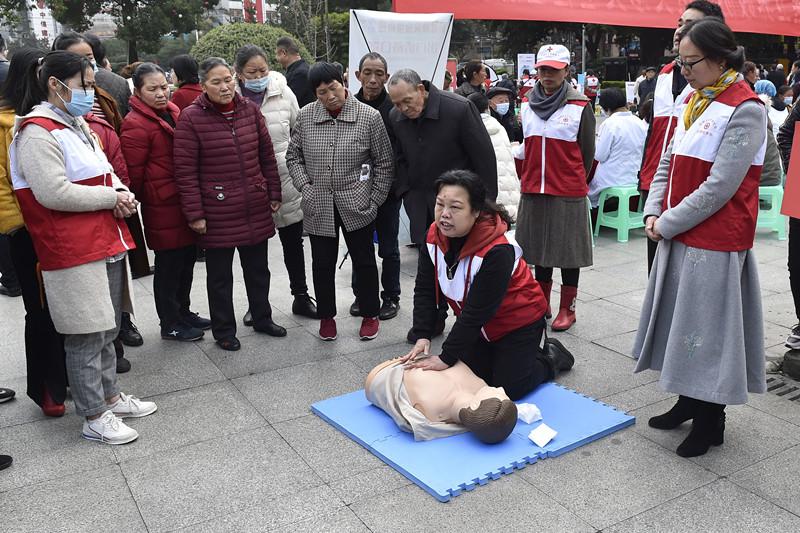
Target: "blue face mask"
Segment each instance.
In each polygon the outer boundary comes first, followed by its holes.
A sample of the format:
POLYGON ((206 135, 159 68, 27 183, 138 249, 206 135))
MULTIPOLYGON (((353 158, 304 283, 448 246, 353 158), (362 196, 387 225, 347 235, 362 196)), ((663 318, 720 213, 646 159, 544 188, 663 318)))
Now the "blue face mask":
POLYGON ((84 116, 90 112, 94 103, 95 95, 94 89, 78 90, 74 90, 59 80, 58 81, 71 92, 71 99, 68 103, 59 95, 58 95, 64 104, 69 114, 75 117, 84 116))
POLYGON ((269 85, 269 78, 270 77, 266 76, 261 78, 244 80, 244 86, 250 91, 257 93, 261 93, 265 91, 269 85))
POLYGON ((788 97, 784 98, 784 104, 788 106, 791 105, 792 105, 793 99, 792 97, 788 97))
POLYGON ((496 108, 495 110, 500 116, 504 116, 508 113, 510 106, 511 105, 507 102, 503 103, 500 103, 496 104, 496 108))

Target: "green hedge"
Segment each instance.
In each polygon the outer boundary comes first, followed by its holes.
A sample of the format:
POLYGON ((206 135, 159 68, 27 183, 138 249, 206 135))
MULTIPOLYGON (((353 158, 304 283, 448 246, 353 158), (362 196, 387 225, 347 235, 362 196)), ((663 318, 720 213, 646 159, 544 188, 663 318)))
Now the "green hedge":
POLYGON ((292 37, 299 45, 301 57, 308 59, 312 57, 303 43, 299 39, 280 28, 263 24, 245 23, 236 23, 218 26, 204 35, 200 39, 192 48, 190 54, 200 62, 209 57, 221 57, 232 64, 237 50, 247 44, 254 44, 262 48, 269 58, 270 67, 277 70, 281 70, 280 65, 274 59, 277 39, 286 35, 292 37))
POLYGON ((611 88, 613 87, 625 90, 625 81, 607 80, 601 82, 601 89, 611 88))

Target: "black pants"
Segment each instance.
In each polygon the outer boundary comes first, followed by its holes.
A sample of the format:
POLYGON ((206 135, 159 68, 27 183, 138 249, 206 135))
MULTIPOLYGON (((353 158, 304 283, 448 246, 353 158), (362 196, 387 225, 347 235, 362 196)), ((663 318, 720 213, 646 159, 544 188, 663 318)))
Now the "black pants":
POLYGON ((541 341, 546 322, 543 318, 537 322, 514 331, 494 342, 489 343, 480 338, 471 352, 461 356, 461 360, 479 377, 494 387, 503 387, 509 398, 515 401, 525 396, 543 382, 553 379, 553 373, 541 349, 541 341))
POLYGON ((196 260, 197 250, 195 244, 185 247, 155 251, 155 270, 153 280, 153 289, 156 308, 162 330, 172 328, 184 317, 190 313, 190 295, 193 279, 193 271, 196 260))
POLYGON ((338 255, 339 238, 338 233, 341 228, 356 275, 361 315, 365 317, 376 317, 379 313, 380 304, 378 296, 378 277, 373 242, 374 222, 351 232, 345 230, 338 212, 334 209, 335 228, 337 233, 336 237, 310 235, 312 254, 312 271, 319 318, 332 318, 336 316, 335 286, 335 272, 338 255))
POLYGON ((29 234, 24 227, 9 237, 11 258, 19 280, 26 312, 25 321, 25 345, 27 368, 27 395, 39 405, 42 404, 44 387, 56 403, 64 403, 66 392, 66 379, 65 356, 62 335, 56 331, 46 302, 44 290, 37 272, 38 260, 29 234))
POLYGON ((131 270, 131 274, 133 279, 147 276, 151 274, 149 260, 142 226, 138 214, 124 219, 127 225, 136 246, 136 248, 128 252, 128 259, 131 270))
POLYGON ((10 250, 10 237, 4 234, 0 234, 0 284, 10 290, 14 291, 20 288, 20 282, 16 274, 10 250))
MULTIPOLYGON (((648 275, 650 273, 655 256, 656 251, 658 246, 658 242, 647 238, 647 255, 648 275)), ((642 205, 645 205, 650 191, 641 191, 642 205)))
POLYGON ((212 331, 214 338, 218 340, 236 335, 236 319, 233 303, 233 282, 232 267, 234 251, 238 249, 249 305, 255 328, 264 327, 272 320, 271 309, 269 301, 270 274, 267 263, 267 241, 248 246, 239 246, 235 248, 206 248, 207 289, 209 298, 209 307, 212 323, 212 331))
MULTIPOLYGON (((398 300, 400 296, 400 257, 398 237, 399 231, 399 210, 402 202, 391 193, 384 203, 379 207, 375 223, 375 229, 378 241, 378 255, 381 259, 381 283, 383 290, 380 295, 382 299, 398 300)), ((356 274, 354 268, 351 283, 354 295, 358 298, 356 274)))
POLYGON ((302 220, 298 222, 278 229, 278 234, 283 250, 284 262, 289 277, 291 294, 294 296, 308 294, 308 289, 306 279, 303 240, 303 224, 302 220))
POLYGON ((788 263, 790 286, 794 301, 795 311, 799 323, 800 321, 800 219, 790 217, 789 222, 788 251, 788 263))
MULTIPOLYGON (((562 285, 574 287, 578 287, 580 270, 579 268, 561 268, 562 281, 562 285)), ((551 282, 554 269, 551 267, 545 267, 535 266, 535 277, 538 282, 551 282)))

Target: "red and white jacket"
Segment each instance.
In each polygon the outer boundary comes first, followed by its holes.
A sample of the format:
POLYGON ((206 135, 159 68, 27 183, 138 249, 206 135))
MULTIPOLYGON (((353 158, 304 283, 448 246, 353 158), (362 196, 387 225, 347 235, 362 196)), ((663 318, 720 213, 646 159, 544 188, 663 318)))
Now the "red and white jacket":
MULTIPOLYGON (((737 106, 748 100, 761 102, 745 81, 741 80, 731 86, 718 96, 687 131, 681 118, 675 131, 667 187, 662 206, 664 212, 677 204, 695 191, 708 179, 730 119, 737 106)), ((673 238, 678 241, 693 247, 718 251, 744 251, 753 247, 758 211, 758 189, 766 148, 766 137, 754 158, 749 164, 749 168, 739 188, 732 198, 710 217, 691 229, 673 238)), ((689 97, 679 106, 684 109, 689 97)))
MULTIPOLYGON (((115 218, 111 210, 84 212, 70 212, 53 210, 45 207, 37 201, 28 184, 18 170, 13 141, 10 152, 12 182, 27 229, 31 235, 41 268, 45 271, 65 269, 115 256, 135 247, 124 220, 115 218)), ((64 157, 66 178, 71 182, 85 186, 112 186, 112 168, 101 148, 100 140, 94 137, 94 147, 90 147, 71 129, 55 120, 43 117, 33 117, 20 123, 17 129, 17 134, 30 124, 35 124, 48 130, 59 144, 64 157)))
POLYGON ((658 168, 659 163, 672 139, 676 126, 681 118, 682 103, 692 91, 691 86, 687 84, 677 99, 673 98, 673 75, 675 67, 674 62, 665 66, 658 75, 653 104, 653 116, 650 134, 646 145, 639 175, 640 189, 649 191, 653 179, 658 168))
POLYGON ((542 318, 546 310, 547 304, 543 293, 522 256, 522 249, 513 238, 505 234, 508 226, 497 215, 493 220, 487 217, 479 219, 463 246, 459 254, 459 261, 452 279, 448 278, 446 261, 444 256, 448 248, 448 239, 440 235, 435 223, 429 229, 426 239, 427 248, 434 266, 438 286, 456 316, 460 315, 468 294, 471 283, 480 270, 485 256, 495 246, 509 244, 515 249, 515 261, 509 284, 505 295, 493 318, 481 328, 481 337, 489 342, 496 341, 512 331, 531 324, 542 318))
POLYGON ((566 104, 559 109, 546 121, 542 119, 527 105, 522 106, 521 117, 524 140, 514 153, 515 158, 523 160, 518 169, 521 181, 521 192, 529 194, 544 194, 569 197, 582 197, 588 194, 587 178, 578 138, 582 116, 588 100, 567 100, 566 104))

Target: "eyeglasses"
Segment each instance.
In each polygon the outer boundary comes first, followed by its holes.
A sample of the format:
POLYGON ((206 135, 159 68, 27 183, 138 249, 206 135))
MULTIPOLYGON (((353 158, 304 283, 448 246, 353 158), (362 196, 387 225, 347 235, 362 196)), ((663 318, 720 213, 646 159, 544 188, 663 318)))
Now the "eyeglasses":
POLYGON ((685 61, 679 57, 675 61, 676 66, 680 69, 686 68, 687 72, 691 72, 693 67, 706 59, 704 56, 703 58, 690 62, 685 61))

